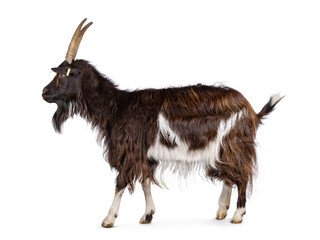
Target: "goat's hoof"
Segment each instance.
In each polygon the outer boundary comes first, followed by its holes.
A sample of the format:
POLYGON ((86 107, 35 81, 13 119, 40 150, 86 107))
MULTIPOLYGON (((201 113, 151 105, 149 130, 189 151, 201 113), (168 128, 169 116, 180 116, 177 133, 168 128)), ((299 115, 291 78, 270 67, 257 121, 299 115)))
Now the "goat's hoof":
POLYGON ((233 219, 232 218, 231 223, 235 224, 239 224, 242 223, 243 219, 242 218, 240 219, 233 219))
POLYGON ((247 214, 246 213, 245 209, 243 208, 239 208, 241 209, 237 209, 233 217, 232 218, 231 223, 238 224, 242 222, 243 220, 243 215, 247 214))
POLYGON ((107 216, 103 221, 101 225, 102 227, 106 228, 110 228, 114 226, 115 218, 110 218, 107 216))
POLYGON ((218 211, 216 218, 217 220, 221 220, 225 218, 227 215, 227 213, 226 212, 222 213, 219 213, 218 211))
POLYGON ((114 225, 114 223, 102 223, 101 226, 105 228, 112 228, 114 225))
POLYGON ((153 217, 152 213, 148 213, 150 214, 144 214, 142 218, 141 218, 139 223, 142 224, 150 224, 152 221, 153 217))
POLYGON ((216 217, 217 220, 221 220, 225 218, 227 216, 227 212, 228 206, 226 209, 220 208, 219 208, 217 212, 216 217))

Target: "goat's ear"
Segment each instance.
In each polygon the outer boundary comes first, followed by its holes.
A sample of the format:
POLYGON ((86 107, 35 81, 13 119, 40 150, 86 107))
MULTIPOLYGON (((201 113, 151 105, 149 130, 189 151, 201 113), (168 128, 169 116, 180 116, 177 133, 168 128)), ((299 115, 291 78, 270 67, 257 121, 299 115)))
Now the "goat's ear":
POLYGON ((67 72, 67 68, 62 67, 59 67, 55 68, 51 68, 51 70, 59 74, 66 74, 67 72))

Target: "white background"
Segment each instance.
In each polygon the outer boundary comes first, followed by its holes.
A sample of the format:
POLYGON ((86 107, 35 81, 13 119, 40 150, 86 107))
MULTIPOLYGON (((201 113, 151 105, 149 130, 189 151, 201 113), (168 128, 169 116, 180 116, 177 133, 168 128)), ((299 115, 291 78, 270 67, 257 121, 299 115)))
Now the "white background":
POLYGON ((183 239, 291 239, 295 237, 307 239, 319 239, 318 227, 319 223, 319 136, 320 14, 319 1, 165 1, 28 1, 2 1, 0 8, 1 31, 0 44, 1 61, 0 98, 1 115, 0 134, 1 139, 0 164, 0 239, 183 239), (259 129, 257 136, 259 172, 255 180, 253 193, 247 203, 247 213, 242 224, 234 225, 229 222, 237 205, 235 189, 227 218, 222 221, 215 220, 218 199, 221 189, 221 183, 214 184, 196 176, 186 183, 168 175, 169 191, 153 186, 153 195, 156 207, 153 223, 149 225, 140 225, 138 221, 143 214, 145 205, 143 194, 138 184, 134 195, 124 194, 115 227, 108 230, 99 226, 106 215, 114 194, 114 179, 116 175, 103 159, 101 149, 95 141, 95 135, 85 121, 77 117, 66 122, 62 135, 55 134, 50 120, 57 106, 43 102, 41 95, 43 87, 55 76, 50 67, 56 67, 63 61, 71 37, 77 25, 85 17, 94 22, 83 38, 77 58, 90 60, 100 71, 114 80, 121 89, 152 88, 189 85, 198 83, 209 84, 221 82, 242 92, 258 113, 272 94, 279 92, 286 96, 259 129))

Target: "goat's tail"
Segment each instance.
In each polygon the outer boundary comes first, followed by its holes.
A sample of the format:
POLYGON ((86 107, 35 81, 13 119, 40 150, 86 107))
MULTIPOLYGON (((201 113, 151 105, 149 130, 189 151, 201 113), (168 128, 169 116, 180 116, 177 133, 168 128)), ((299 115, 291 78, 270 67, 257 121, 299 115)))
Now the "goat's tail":
POLYGON ((268 102, 257 115, 259 123, 261 123, 261 121, 264 117, 272 112, 275 108, 274 108, 277 104, 284 96, 282 97, 281 98, 280 94, 275 94, 271 96, 268 102))

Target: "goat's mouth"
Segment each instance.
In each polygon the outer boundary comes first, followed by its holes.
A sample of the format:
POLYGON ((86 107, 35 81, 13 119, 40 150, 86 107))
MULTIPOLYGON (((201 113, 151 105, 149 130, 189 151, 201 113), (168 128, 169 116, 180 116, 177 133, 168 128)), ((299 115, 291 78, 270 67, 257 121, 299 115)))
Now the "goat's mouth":
POLYGON ((46 86, 43 90, 42 95, 43 99, 49 103, 52 103, 53 102, 53 98, 52 95, 47 87, 46 86))
POLYGON ((45 101, 49 103, 53 103, 54 101, 52 95, 45 93, 43 93, 42 96, 45 101))
POLYGON ((57 95, 51 92, 46 88, 44 88, 42 94, 43 99, 47 102, 50 103, 56 103, 57 99, 57 95))

